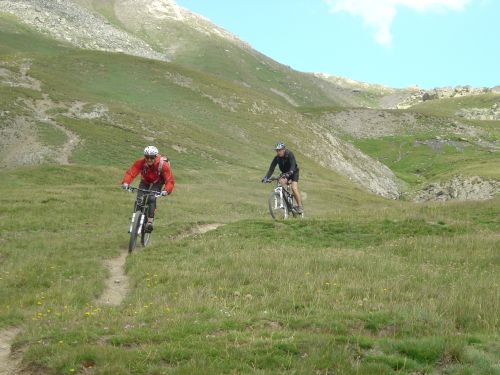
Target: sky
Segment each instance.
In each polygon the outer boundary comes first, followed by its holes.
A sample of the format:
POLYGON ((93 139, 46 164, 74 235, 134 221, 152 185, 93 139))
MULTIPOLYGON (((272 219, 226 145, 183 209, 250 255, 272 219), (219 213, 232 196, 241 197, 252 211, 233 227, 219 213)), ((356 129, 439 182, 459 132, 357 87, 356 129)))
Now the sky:
POLYGON ((399 88, 415 85, 427 89, 447 86, 470 85, 476 87, 492 87, 500 85, 500 0, 232 0, 176 0, 178 5, 202 15, 250 44, 253 48, 279 62, 302 72, 319 72, 399 88))

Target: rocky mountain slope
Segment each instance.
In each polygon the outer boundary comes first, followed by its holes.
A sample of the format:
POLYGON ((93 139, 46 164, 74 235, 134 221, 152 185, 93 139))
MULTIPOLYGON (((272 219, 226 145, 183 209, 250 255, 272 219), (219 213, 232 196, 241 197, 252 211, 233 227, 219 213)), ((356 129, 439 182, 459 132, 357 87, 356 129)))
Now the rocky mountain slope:
POLYGON ((62 0, 22 1, 0 0, 0 11, 14 15, 33 28, 58 40, 82 48, 97 50, 126 53, 131 55, 162 60, 167 60, 166 55, 153 50, 146 42, 114 26, 103 17, 71 2, 62 0))
MULTIPOLYGON (((498 97, 494 90, 486 89, 461 88, 426 91, 415 88, 399 90, 323 74, 309 74, 297 72, 264 56, 236 37, 206 19, 178 6, 172 0, 77 0, 73 2, 58 0, 0 0, 0 13, 4 18, 5 29, 22 38, 31 28, 57 41, 60 50, 76 48, 116 53, 155 60, 163 64, 172 61, 175 65, 154 66, 159 73, 155 82, 160 82, 165 93, 181 90, 197 98, 209 102, 202 104, 205 113, 228 113, 227 122, 245 120, 257 124, 273 134, 271 129, 286 129, 284 135, 296 150, 317 163, 341 174, 372 192, 396 200, 406 190, 420 187, 432 191, 422 186, 439 178, 430 174, 422 181, 419 167, 394 173, 402 162, 407 163, 405 157, 422 145, 438 144, 441 148, 430 148, 434 154, 426 156, 429 160, 444 148, 463 142, 457 150, 479 149, 489 165, 489 155, 497 155, 499 147, 496 132, 483 125, 485 120, 498 121, 498 97), (394 160, 398 165, 392 165, 376 150, 366 142, 413 144, 413 150, 399 151, 394 160), (447 102, 436 111, 433 103, 447 102), (411 137, 408 143, 397 137, 411 137), (470 100, 465 105, 459 99, 470 100), (443 108, 451 108, 445 114, 443 108)), ((51 113, 56 112, 64 118, 80 120, 98 120, 119 127, 120 115, 104 97, 92 102, 77 96, 70 100, 56 99, 49 90, 53 83, 29 71, 36 63, 28 52, 23 61, 4 54, 0 68, 0 85, 37 92, 40 98, 33 98, 22 91, 12 97, 14 108, 23 108, 14 114, 7 102, 0 113, 2 121, 2 165, 43 163, 49 161, 67 163, 74 148, 84 140, 51 113), (41 142, 36 135, 40 122, 59 132, 61 152, 41 142), (12 152, 20 144, 33 150, 29 159, 18 160, 12 152)), ((231 134, 243 134, 244 142, 255 142, 253 131, 245 131, 246 123, 241 123, 242 130, 230 129, 231 134)), ((219 136, 226 136, 230 128, 220 123, 212 131, 219 136)), ((141 91, 148 91, 150 77, 144 76, 141 91)), ((106 63, 91 67, 99 72, 106 63)), ((178 142, 177 150, 190 148, 178 142)), ((186 112, 178 112, 179 119, 186 117, 186 112)), ((495 173, 484 176, 497 178, 495 173)), ((460 193, 460 197, 474 196, 460 193)), ((192 122, 189 126, 200 126, 192 122)))

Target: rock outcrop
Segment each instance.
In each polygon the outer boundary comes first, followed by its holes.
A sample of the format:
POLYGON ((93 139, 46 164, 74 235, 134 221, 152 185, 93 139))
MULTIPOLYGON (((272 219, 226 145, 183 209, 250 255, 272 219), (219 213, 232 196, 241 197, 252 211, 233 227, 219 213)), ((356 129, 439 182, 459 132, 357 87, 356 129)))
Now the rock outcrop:
POLYGON ((449 181, 440 183, 433 183, 417 193, 414 197, 415 202, 436 201, 441 201, 458 200, 462 201, 471 200, 485 200, 493 198, 496 194, 500 193, 500 181, 483 179, 477 176, 471 177, 465 177, 457 176, 449 181))
POLYGON ((451 87, 435 88, 431 90, 426 90, 418 89, 407 96, 400 102, 396 104, 393 108, 398 109, 406 109, 423 102, 431 100, 462 97, 479 95, 493 92, 493 89, 484 87, 480 88, 476 88, 469 86, 459 86, 455 87, 451 87))
POLYGON ((476 108, 462 109, 456 112, 456 115, 463 118, 471 120, 485 120, 496 121, 500 120, 500 108, 499 104, 495 104, 490 108, 476 108))

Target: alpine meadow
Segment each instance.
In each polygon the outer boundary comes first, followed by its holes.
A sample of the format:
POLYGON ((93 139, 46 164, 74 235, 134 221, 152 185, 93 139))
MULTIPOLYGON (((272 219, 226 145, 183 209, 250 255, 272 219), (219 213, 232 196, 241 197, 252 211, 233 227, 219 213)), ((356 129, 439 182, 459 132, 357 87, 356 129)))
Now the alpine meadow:
POLYGON ((318 74, 301 73, 272 60, 226 31, 169 0, 0 0, 0 374, 109 374, 414 374, 500 374, 500 96, 498 88, 395 89, 318 74), (124 173, 148 145, 154 145, 170 159, 176 186, 172 194, 159 200, 151 244, 127 254, 129 224, 135 196, 119 188, 124 173), (260 183, 274 155, 273 144, 282 140, 295 154, 301 169, 299 188, 304 202, 305 218, 271 219, 267 200, 275 185, 260 183))

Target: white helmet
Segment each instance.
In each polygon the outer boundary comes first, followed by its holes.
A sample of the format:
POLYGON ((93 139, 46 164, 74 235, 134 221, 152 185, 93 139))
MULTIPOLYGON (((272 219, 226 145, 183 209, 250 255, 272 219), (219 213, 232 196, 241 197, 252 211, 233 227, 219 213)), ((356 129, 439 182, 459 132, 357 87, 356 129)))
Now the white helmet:
POLYGON ((144 156, 155 156, 159 153, 158 149, 154 146, 147 146, 144 150, 144 156))
POLYGON ((285 149, 286 147, 284 143, 283 142, 279 142, 275 145, 274 149, 277 150, 285 149))

